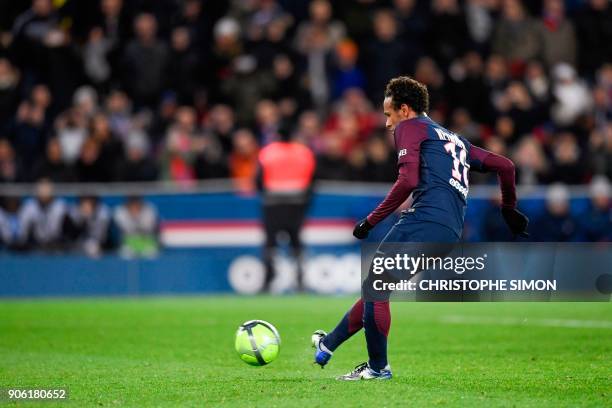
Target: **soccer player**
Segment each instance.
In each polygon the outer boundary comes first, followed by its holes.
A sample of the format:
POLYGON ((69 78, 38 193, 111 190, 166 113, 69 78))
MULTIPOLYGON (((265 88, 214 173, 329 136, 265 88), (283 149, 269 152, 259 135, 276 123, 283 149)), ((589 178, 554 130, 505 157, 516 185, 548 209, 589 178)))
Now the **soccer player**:
MULTIPOLYGON (((452 243, 459 241, 462 233, 469 183, 468 178, 469 170, 498 173, 502 196, 501 213, 513 234, 525 236, 528 219, 516 209, 515 176, 514 164, 506 158, 472 145, 464 138, 442 127, 427 116, 429 98, 426 86, 411 78, 403 76, 390 80, 385 89, 383 105, 387 128, 393 131, 398 157, 399 174, 397 180, 381 204, 364 219, 356 224, 352 235, 359 239, 365 239, 373 227, 394 211, 412 194, 413 200, 411 207, 405 211, 380 244, 396 242, 419 242, 452 243)), ((387 338, 391 322, 388 297, 381 301, 365 301, 360 298, 344 316, 334 330, 328 334, 321 330, 316 330, 311 339, 315 350, 315 362, 322 367, 328 363, 334 352, 341 344, 362 328, 365 332, 369 361, 359 365, 351 372, 337 379, 344 380, 390 379, 392 375, 387 359, 387 338)))

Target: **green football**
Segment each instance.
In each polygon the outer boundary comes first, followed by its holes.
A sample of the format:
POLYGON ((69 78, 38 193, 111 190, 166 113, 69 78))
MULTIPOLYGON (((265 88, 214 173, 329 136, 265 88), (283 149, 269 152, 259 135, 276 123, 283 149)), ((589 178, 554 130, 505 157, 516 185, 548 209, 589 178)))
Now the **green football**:
POLYGON ((252 320, 244 323, 237 329, 235 340, 235 348, 239 356, 245 363, 255 366, 262 366, 270 363, 276 359, 280 351, 280 345, 281 341, 277 329, 271 324, 262 320, 252 320))

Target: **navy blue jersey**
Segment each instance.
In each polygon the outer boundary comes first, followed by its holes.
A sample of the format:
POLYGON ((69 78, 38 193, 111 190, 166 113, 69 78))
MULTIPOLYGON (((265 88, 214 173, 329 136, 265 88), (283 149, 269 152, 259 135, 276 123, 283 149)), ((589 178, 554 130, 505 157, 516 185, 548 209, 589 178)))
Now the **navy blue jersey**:
POLYGON ((413 199, 414 219, 421 221, 434 222, 444 225, 452 229, 460 237, 462 233, 469 185, 470 154, 471 144, 464 138, 444 128, 425 115, 400 122, 393 133, 398 154, 398 164, 419 162, 419 181, 413 192, 413 199))

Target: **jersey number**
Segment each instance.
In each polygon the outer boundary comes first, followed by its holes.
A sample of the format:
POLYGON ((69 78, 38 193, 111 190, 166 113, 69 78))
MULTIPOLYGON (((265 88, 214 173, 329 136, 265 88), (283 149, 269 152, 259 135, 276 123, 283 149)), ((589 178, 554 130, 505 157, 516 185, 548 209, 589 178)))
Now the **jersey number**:
POLYGON ((452 174, 453 178, 463 183, 465 187, 469 187, 468 175, 468 171, 470 166, 466 163, 467 153, 465 149, 459 146, 452 142, 449 142, 444 145, 445 150, 452 156, 453 160, 453 165, 452 174), (457 150, 459 150, 459 155, 457 155, 457 150))

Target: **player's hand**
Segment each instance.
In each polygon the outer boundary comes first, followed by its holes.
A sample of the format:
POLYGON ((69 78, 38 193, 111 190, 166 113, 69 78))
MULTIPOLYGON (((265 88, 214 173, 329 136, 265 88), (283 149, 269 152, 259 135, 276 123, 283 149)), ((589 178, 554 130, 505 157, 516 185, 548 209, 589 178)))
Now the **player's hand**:
POLYGON ((353 235, 357 238, 359 239, 363 239, 367 237, 369 233, 369 232, 373 227, 367 220, 367 218, 364 218, 356 224, 353 231, 353 235))
POLYGON ((510 208, 502 208, 501 210, 503 218, 513 234, 516 236, 524 237, 528 237, 529 235, 526 230, 530 219, 518 210, 510 208))

